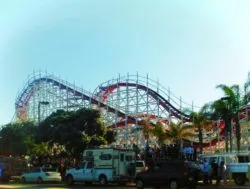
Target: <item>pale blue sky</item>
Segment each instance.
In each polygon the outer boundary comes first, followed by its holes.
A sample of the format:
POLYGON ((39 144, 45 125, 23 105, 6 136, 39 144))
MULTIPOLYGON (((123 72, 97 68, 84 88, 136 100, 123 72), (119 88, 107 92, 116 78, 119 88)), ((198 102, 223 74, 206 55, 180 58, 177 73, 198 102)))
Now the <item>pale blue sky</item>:
POLYGON ((14 113, 14 104, 18 90, 22 89, 28 75, 34 70, 41 69, 57 75, 64 79, 72 81, 87 90, 93 90, 101 83, 112 78, 116 78, 120 74, 125 76, 128 72, 134 74, 138 72, 144 75, 148 73, 150 78, 157 80, 167 88, 169 87, 176 96, 182 96, 183 101, 193 102, 199 106, 205 103, 220 97, 221 93, 215 89, 216 85, 221 83, 229 85, 236 84, 242 85, 247 80, 247 74, 250 69, 250 1, 246 0, 225 1, 215 0, 181 0, 143 1, 130 0, 52 0, 0 0, 0 7, 0 125, 10 121, 14 113))

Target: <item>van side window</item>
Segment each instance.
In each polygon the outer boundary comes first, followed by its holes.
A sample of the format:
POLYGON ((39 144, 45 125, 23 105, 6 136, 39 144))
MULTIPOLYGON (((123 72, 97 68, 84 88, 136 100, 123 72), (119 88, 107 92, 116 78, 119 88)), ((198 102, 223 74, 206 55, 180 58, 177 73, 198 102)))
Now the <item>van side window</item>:
POLYGON ((88 162, 87 167, 87 169, 93 168, 94 166, 94 162, 88 162))
POLYGON ((101 154, 99 158, 102 160, 111 160, 112 159, 112 155, 110 154, 102 154, 102 156, 101 154))
POLYGON ((85 162, 83 162, 80 167, 83 168, 85 168, 85 162))
POLYGON ((131 162, 133 158, 131 157, 133 156, 126 156, 125 158, 127 162, 131 162))
POLYGON ((36 168, 31 171, 32 172, 36 173, 41 172, 40 168, 36 168))
POLYGON ((92 157, 93 155, 93 151, 87 151, 86 154, 87 157, 92 157))
MULTIPOLYGON (((222 156, 221 159, 220 163, 222 160, 224 163, 228 163, 225 161, 225 157, 222 156)), ((227 157, 227 159, 228 159, 228 158, 227 157)))
POLYGON ((124 154, 120 154, 120 161, 122 161, 123 163, 124 159, 124 154))
POLYGON ((210 160, 210 165, 214 160, 216 164, 217 162, 218 164, 217 160, 218 162, 217 157, 211 157, 210 160))

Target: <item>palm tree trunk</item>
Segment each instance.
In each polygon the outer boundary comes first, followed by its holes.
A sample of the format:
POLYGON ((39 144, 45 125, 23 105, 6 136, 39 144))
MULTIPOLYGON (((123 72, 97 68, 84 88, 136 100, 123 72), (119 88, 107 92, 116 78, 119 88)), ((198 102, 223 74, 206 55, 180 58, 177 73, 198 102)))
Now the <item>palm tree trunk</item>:
POLYGON ((225 147, 227 153, 228 151, 228 135, 229 125, 227 119, 224 120, 225 122, 224 134, 225 140, 225 147))
POLYGON ((235 119, 236 135, 237 149, 237 151, 240 151, 240 147, 241 143, 240 145, 241 135, 241 131, 239 121, 238 116, 236 116, 235 119))
POLYGON ((199 141, 200 152, 202 155, 203 151, 203 137, 202 130, 203 129, 199 128, 199 135, 198 133, 199 141))

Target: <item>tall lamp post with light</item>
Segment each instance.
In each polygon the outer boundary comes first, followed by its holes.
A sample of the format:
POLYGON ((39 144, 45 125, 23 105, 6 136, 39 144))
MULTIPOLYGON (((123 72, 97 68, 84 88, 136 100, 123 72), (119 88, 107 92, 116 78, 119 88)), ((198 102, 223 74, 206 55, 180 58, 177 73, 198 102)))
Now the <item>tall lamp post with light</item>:
POLYGON ((40 116, 41 112, 41 105, 49 105, 49 102, 47 101, 39 101, 38 104, 38 125, 40 125, 40 124, 41 114, 40 116))

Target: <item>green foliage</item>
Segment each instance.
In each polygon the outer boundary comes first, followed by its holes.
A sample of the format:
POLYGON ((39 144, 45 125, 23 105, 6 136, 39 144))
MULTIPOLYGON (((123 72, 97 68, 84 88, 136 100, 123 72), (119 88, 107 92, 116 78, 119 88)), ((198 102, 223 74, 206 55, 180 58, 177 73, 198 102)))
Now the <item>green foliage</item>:
POLYGON ((209 118, 207 110, 208 110, 208 106, 206 105, 204 105, 200 110, 199 112, 188 111, 190 112, 188 113, 190 118, 191 124, 194 128, 198 130, 199 145, 201 152, 200 150, 201 154, 203 150, 203 130, 211 127, 212 126, 212 122, 209 118))
POLYGON ((106 144, 107 142, 103 136, 107 136, 110 143, 113 140, 111 131, 107 132, 101 119, 100 114, 97 110, 83 108, 76 111, 69 111, 59 110, 53 113, 42 122, 39 127, 36 139, 37 142, 48 142, 49 145, 56 143, 60 145, 64 145, 67 151, 72 155, 79 156, 83 152, 86 147, 91 146, 98 146, 102 144, 106 144))
POLYGON ((154 134, 153 133, 152 134, 154 126, 153 125, 150 121, 151 120, 143 120, 141 124, 143 127, 142 126, 142 131, 146 140, 149 140, 150 135, 154 134))
MULTIPOLYGON (((245 103, 246 99, 243 99, 247 97, 241 95, 239 85, 235 85, 229 86, 221 84, 216 87, 216 88, 220 89, 224 93, 224 97, 215 101, 211 104, 211 117, 215 118, 216 119, 223 119, 225 122, 225 133, 230 133, 230 136, 232 135, 231 130, 231 120, 234 119, 236 123, 236 131, 237 145, 238 151, 240 148, 240 140, 241 136, 240 131, 240 127, 238 115, 239 110, 241 106, 245 103)), ((226 151, 228 151, 228 137, 226 134, 225 138, 226 146, 226 151)), ((232 137, 230 137, 230 146, 232 147, 232 137)))
POLYGON ((155 126, 154 127, 153 131, 152 132, 154 136, 156 136, 159 142, 159 144, 163 144, 167 137, 166 134, 166 129, 165 129, 163 124, 161 122, 157 122, 155 126))
POLYGON ((186 125, 180 122, 176 123, 172 122, 166 127, 160 122, 158 122, 155 124, 149 123, 151 122, 146 121, 146 126, 144 126, 144 131, 146 134, 155 136, 157 138, 160 145, 164 143, 166 141, 171 141, 178 142, 181 140, 190 136, 193 136, 192 129, 193 131, 193 126, 191 125, 186 125))
POLYGON ((243 104, 245 105, 249 103, 250 101, 250 73, 249 71, 247 81, 245 82, 244 87, 244 91, 243 104))
POLYGON ((107 144, 110 144, 115 141, 115 134, 116 134, 113 130, 109 129, 110 130, 107 130, 104 136, 104 137, 107 142, 107 144))
POLYGON ((32 148, 31 149, 31 153, 28 155, 36 154, 38 156, 42 156, 49 153, 51 150, 48 144, 49 143, 43 142, 39 144, 34 144, 32 148))
POLYGON ((0 145, 2 154, 8 154, 17 155, 29 153, 30 150, 34 144, 34 137, 36 132, 36 128, 33 122, 17 122, 13 123, 10 123, 1 128, 0 134, 1 138, 0 145))
POLYGON ((75 111, 69 111, 59 110, 53 113, 42 122, 39 126, 35 126, 33 122, 20 122, 8 124, 3 127, 0 132, 1 140, 1 152, 8 154, 35 154, 39 156, 42 155, 51 153, 53 148, 56 146, 62 146, 62 149, 66 149, 67 153, 76 157, 80 157, 85 148, 92 146, 99 146, 105 144, 110 143, 114 141, 114 132, 110 130, 106 130, 102 121, 100 114, 97 110, 87 109, 82 109, 75 111))
POLYGON ((107 143, 107 142, 104 137, 95 135, 94 134, 91 138, 90 143, 89 141, 88 147, 92 148, 95 147, 102 145, 106 145, 107 143))
POLYGON ((179 141, 183 139, 187 138, 191 136, 193 136, 193 131, 192 133, 193 126, 191 125, 186 125, 181 122, 176 123, 172 122, 169 125, 166 133, 166 137, 171 139, 175 141, 179 141))

